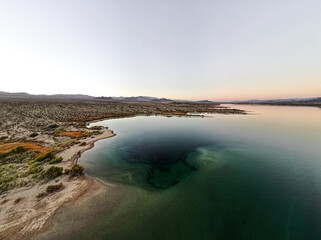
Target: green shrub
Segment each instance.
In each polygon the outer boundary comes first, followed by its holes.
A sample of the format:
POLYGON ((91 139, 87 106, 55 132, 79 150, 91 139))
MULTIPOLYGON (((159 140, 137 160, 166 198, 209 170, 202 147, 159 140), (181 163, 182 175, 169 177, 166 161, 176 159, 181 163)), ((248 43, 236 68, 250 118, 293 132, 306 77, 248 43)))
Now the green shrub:
POLYGON ((54 192, 60 191, 64 186, 61 182, 60 184, 54 185, 48 185, 45 192, 43 192, 39 193, 36 197, 39 199, 40 199, 54 192))
POLYGON ((35 160, 35 162, 40 162, 45 160, 54 158, 54 156, 53 152, 48 152, 48 153, 38 156, 35 160))
POLYGON ((55 185, 51 185, 47 186, 46 192, 49 194, 50 193, 52 193, 58 191, 62 189, 64 185, 62 183, 55 185))
POLYGON ((1 183, 0 184, 0 194, 6 191, 6 189, 7 191, 9 187, 9 183, 7 182, 3 182, 1 183))
POLYGON ((70 169, 66 169, 68 168, 64 169, 64 174, 68 174, 67 175, 70 173, 70 169))
POLYGON ((30 166, 30 167, 28 171, 28 174, 32 174, 39 173, 44 170, 43 169, 43 168, 40 162, 36 162, 34 163, 30 166))
POLYGON ((45 171, 45 177, 48 179, 53 179, 61 175, 62 175, 63 169, 62 167, 57 167, 53 166, 49 168, 45 171))
POLYGON ((75 164, 71 169, 70 174, 71 176, 75 176, 82 175, 84 170, 84 167, 80 166, 79 164, 75 164))
POLYGON ((18 146, 15 150, 14 148, 14 153, 21 153, 26 151, 25 147, 21 146, 18 146))
POLYGON ((49 164, 61 163, 60 162, 64 159, 61 157, 57 157, 59 158, 54 158, 49 161, 49 164))
POLYGON ((19 187, 22 187, 27 185, 27 182, 23 180, 20 180, 20 182, 18 184, 19 187))

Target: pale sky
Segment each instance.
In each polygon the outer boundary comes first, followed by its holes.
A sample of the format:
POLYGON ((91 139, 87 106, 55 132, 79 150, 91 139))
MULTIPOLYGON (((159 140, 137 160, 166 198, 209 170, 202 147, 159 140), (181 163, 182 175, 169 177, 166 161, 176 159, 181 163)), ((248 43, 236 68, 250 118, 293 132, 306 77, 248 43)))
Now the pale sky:
POLYGON ((98 96, 136 96, 140 95, 195 100, 234 100, 321 96, 321 1, 314 0, 155 0, 0 0, 0 91, 19 92, 26 92, 34 94, 77 93, 98 96))

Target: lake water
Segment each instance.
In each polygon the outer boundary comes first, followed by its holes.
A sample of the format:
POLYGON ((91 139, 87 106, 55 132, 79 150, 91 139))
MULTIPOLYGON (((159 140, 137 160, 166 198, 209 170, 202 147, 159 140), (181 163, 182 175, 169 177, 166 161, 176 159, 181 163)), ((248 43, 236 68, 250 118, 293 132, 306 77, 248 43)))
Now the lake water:
POLYGON ((96 221, 92 222, 73 235, 79 239, 194 239, 254 239, 285 239, 321 239, 321 108, 303 107, 233 105, 232 107, 252 111, 250 115, 207 115, 203 118, 185 117, 139 117, 101 121, 92 125, 106 125, 115 132, 118 136, 97 142, 94 148, 84 153, 80 159, 80 164, 84 165, 88 174, 104 181, 122 185, 128 193, 111 213, 100 214, 96 221))

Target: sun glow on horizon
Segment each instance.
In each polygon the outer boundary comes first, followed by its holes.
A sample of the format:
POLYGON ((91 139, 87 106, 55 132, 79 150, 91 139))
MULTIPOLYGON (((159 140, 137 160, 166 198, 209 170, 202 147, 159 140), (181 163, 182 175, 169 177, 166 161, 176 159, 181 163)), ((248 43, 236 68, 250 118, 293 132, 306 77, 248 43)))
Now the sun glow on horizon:
POLYGON ((125 0, 126 5, 114 0, 100 1, 37 1, 33 0, 26 2, 21 0, 17 2, 7 1, 0 3, 0 20, 2 24, 0 35, 0 67, 1 91, 16 92, 25 92, 33 94, 84 94, 96 96, 152 96, 176 99, 226 101, 237 100, 312 97, 321 96, 321 58, 321 48, 320 15, 321 3, 314 1, 278 1, 274 0, 269 2, 234 1, 230 4, 220 1, 159 1, 125 0))

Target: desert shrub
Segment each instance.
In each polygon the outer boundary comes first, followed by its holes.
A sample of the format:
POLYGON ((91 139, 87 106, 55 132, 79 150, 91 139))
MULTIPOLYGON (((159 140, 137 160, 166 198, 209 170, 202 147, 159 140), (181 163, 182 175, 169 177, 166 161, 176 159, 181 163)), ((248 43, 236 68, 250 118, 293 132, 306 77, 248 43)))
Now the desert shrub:
POLYGON ((53 166, 49 168, 45 171, 45 177, 48 179, 53 179, 61 175, 62 175, 63 169, 62 167, 57 167, 53 166))
POLYGON ((46 196, 48 194, 46 192, 42 192, 36 195, 37 200, 38 199, 40 199, 46 196))
POLYGON ((19 187, 22 187, 27 185, 27 182, 24 180, 20 180, 20 182, 18 184, 19 187))
POLYGON ((39 173, 43 170, 43 168, 40 162, 37 162, 33 163, 30 167, 28 171, 28 174, 32 174, 39 173))
POLYGON ((88 143, 85 142, 83 142, 78 145, 80 146, 84 146, 88 143))
POLYGON ((9 188, 9 183, 7 182, 3 182, 1 183, 0 184, 0 194, 8 190, 9 188))
POLYGON ((31 179, 38 181, 39 180, 47 178, 46 177, 45 172, 43 169, 42 171, 38 173, 32 174, 31 179))
POLYGON ((13 188, 16 184, 18 176, 18 169, 17 169, 15 164, 3 164, 5 165, 0 165, 0 194, 8 190, 13 188))
POLYGON ((61 182, 60 184, 54 185, 48 185, 45 192, 42 192, 37 195, 36 196, 37 199, 40 199, 46 196, 51 193, 56 192, 61 190, 64 186, 61 182))
POLYGON ((64 174, 68 174, 67 175, 70 173, 70 169, 66 169, 68 168, 64 169, 64 174))
POLYGON ((31 133, 29 136, 33 138, 34 137, 38 136, 38 133, 31 133))
POLYGON ((84 167, 83 167, 78 164, 74 164, 72 168, 71 169, 70 174, 71 176, 75 176, 82 175, 84 170, 84 167))
POLYGON ((18 146, 15 150, 14 148, 14 153, 21 153, 26 151, 25 147, 21 146, 18 146))
POLYGON ((47 152, 49 153, 43 154, 39 156, 35 159, 35 162, 40 162, 46 160, 48 160, 54 158, 54 156, 53 152, 47 152))
POLYGON ((5 158, 13 154, 18 153, 22 153, 26 151, 26 150, 23 146, 19 146, 16 148, 11 150, 11 151, 4 153, 0 154, 0 159, 3 158, 5 158))
POLYGON ((19 198, 15 199, 14 203, 16 204, 20 202, 22 199, 20 196, 19 198))
POLYGON ((49 164, 61 163, 60 162, 64 159, 61 157, 57 157, 59 158, 54 158, 49 161, 49 164))
POLYGON ((60 191, 63 187, 64 186, 63 183, 59 183, 61 184, 53 185, 48 185, 46 189, 46 191, 48 194, 51 193, 58 191, 60 191))

